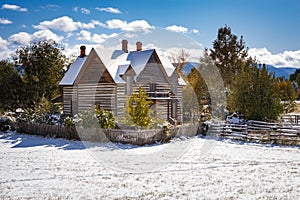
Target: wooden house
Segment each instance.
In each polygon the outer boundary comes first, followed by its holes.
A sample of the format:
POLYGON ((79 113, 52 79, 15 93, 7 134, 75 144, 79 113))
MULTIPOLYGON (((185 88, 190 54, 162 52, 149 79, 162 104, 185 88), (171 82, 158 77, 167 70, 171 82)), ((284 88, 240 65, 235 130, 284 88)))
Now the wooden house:
POLYGON ((82 46, 80 55, 71 66, 59 84, 63 87, 63 94, 64 112, 75 114, 91 108, 94 105, 98 104, 103 109, 113 111, 116 116, 122 117, 126 99, 141 86, 145 89, 149 98, 153 103, 152 107, 155 111, 159 112, 161 117, 174 123, 182 123, 182 89, 185 84, 184 80, 180 76, 175 68, 172 64, 166 57, 158 55, 155 49, 143 50, 141 41, 136 43, 137 47, 136 51, 132 51, 128 52, 127 45, 128 41, 122 40, 122 50, 117 50, 93 48, 88 55, 85 55, 85 47, 82 46))

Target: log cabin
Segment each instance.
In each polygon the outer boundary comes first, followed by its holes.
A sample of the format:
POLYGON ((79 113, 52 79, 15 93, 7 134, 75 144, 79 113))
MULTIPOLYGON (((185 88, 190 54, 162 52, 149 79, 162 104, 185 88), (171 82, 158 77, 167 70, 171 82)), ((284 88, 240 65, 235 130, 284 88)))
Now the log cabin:
POLYGON ((93 105, 99 105, 101 109, 113 111, 115 116, 122 117, 127 98, 134 92, 138 91, 138 87, 143 87, 147 93, 148 97, 152 100, 153 104, 151 107, 155 112, 159 112, 161 118, 165 119, 174 124, 178 124, 182 123, 182 99, 183 87, 186 83, 172 64, 165 56, 159 55, 155 49, 151 49, 143 50, 141 41, 136 43, 136 50, 128 52, 128 40, 122 40, 122 49, 118 50, 96 48, 92 48, 88 55, 85 54, 85 46, 81 46, 80 50, 80 54, 65 74, 59 85, 63 87, 63 97, 64 113, 72 114, 76 114, 85 110, 91 109, 93 105))

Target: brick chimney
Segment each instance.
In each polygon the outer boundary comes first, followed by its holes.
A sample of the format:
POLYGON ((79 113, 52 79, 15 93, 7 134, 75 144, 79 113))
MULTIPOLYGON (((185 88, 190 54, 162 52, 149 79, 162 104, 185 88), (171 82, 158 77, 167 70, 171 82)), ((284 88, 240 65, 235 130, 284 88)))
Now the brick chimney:
POLYGON ((123 52, 128 53, 128 41, 126 40, 122 40, 122 51, 125 51, 123 52))
POLYGON ((80 49, 80 56, 78 57, 82 58, 86 56, 85 49, 86 51, 86 46, 81 46, 80 49))
POLYGON ((142 51, 142 44, 139 40, 136 44, 136 51, 142 51))

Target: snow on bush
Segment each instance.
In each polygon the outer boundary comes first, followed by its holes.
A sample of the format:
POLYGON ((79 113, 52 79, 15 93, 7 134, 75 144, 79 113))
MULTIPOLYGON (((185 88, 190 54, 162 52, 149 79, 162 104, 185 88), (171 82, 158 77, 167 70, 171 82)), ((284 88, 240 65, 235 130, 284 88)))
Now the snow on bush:
POLYGON ((13 113, 5 113, 5 114, 0 116, 0 131, 6 131, 10 130, 13 123, 17 121, 16 120, 14 116, 13 117, 13 113))

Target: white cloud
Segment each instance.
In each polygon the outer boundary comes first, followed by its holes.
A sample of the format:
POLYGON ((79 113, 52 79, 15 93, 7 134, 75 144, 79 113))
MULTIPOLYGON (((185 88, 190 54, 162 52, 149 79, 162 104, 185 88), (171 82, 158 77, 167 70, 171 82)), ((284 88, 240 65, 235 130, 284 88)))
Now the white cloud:
POLYGON ((152 29, 154 29, 154 26, 151 26, 147 21, 143 20, 136 20, 128 23, 127 21, 123 21, 118 19, 114 19, 106 21, 107 27, 107 28, 112 29, 121 29, 122 31, 137 32, 141 31, 145 32, 149 32, 152 29))
POLYGON ((12 24, 13 22, 9 20, 4 18, 0 18, 0 24, 12 24))
POLYGON ((83 30, 81 31, 79 31, 81 32, 77 34, 77 40, 93 42, 94 43, 101 44, 105 42, 106 40, 107 39, 117 37, 118 35, 117 33, 113 33, 109 35, 105 34, 91 34, 89 31, 83 30))
POLYGON ((96 46, 102 48, 104 47, 98 44, 77 44, 73 46, 69 46, 68 44, 65 44, 65 48, 64 48, 63 52, 66 56, 68 58, 77 58, 75 57, 79 56, 80 52, 80 46, 85 45, 86 47, 86 53, 89 54, 90 50, 96 46))
POLYGON ((195 29, 190 30, 187 28, 183 26, 173 25, 165 27, 166 30, 179 33, 189 33, 198 34, 199 32, 199 30, 195 29))
POLYGON ((32 39, 32 36, 29 34, 25 32, 19 32, 19 33, 11 35, 8 39, 9 42, 14 45, 29 45, 32 39))
POLYGON ((3 39, 0 35, 0 60, 4 59, 8 59, 14 53, 15 49, 20 47, 21 46, 30 45, 32 42, 51 39, 57 42, 61 42, 62 41, 64 37, 55 34, 49 30, 39 30, 41 31, 37 31, 32 34, 30 34, 26 32, 21 32, 11 35, 7 40, 3 39))
POLYGON ((121 14, 122 13, 119 9, 110 7, 105 8, 101 8, 97 7, 94 9, 101 11, 112 13, 117 14, 121 14))
POLYGON ((9 59, 13 53, 14 53, 15 49, 9 49, 9 43, 8 41, 4 39, 0 36, 0 60, 7 59, 9 59))
POLYGON ((7 43, 9 43, 0 36, 0 50, 6 50, 7 48, 7 43))
POLYGON ((81 8, 81 13, 88 15, 92 12, 91 11, 85 8, 81 8))
POLYGON ((288 66, 293 67, 300 67, 300 50, 296 51, 284 51, 283 53, 273 54, 266 48, 250 48, 248 52, 249 56, 250 56, 257 59, 256 60, 260 63, 263 63, 272 65, 278 67, 288 66))
POLYGON ((139 36, 136 34, 127 32, 127 33, 124 34, 124 37, 127 38, 136 38, 139 36))
POLYGON ((79 31, 81 32, 77 34, 77 40, 83 40, 90 41, 91 39, 91 33, 85 30, 81 30, 83 31, 79 31))
POLYGON ((59 36, 49 30, 41 30, 39 31, 38 31, 33 34, 33 38, 35 39, 42 40, 47 40, 51 39, 57 42, 61 42, 63 39, 63 37, 61 36, 59 36))
MULTIPOLYGON (((204 50, 200 48, 196 49, 190 48, 184 48, 185 53, 189 54, 187 62, 199 62, 201 56, 203 56, 203 54, 204 50)), ((182 51, 182 48, 170 48, 168 49, 161 50, 157 51, 160 52, 158 53, 167 57, 173 56, 171 55, 173 54, 177 55, 177 54, 182 51)))
POLYGON ((67 16, 65 16, 58 18, 54 19, 51 21, 44 21, 42 22, 38 25, 33 26, 34 28, 39 29, 50 29, 57 30, 65 32, 70 32, 80 29, 78 28, 87 29, 91 29, 95 28, 95 25, 104 26, 104 24, 98 21, 94 20, 93 20, 89 23, 76 22, 71 18, 67 16))
POLYGON ((59 30, 65 32, 70 32, 74 31, 78 29, 78 27, 77 23, 73 21, 73 19, 67 16, 65 16, 58 18, 54 19, 51 21, 46 21, 40 22, 40 24, 32 27, 39 29, 46 29, 51 28, 49 29, 59 30))
POLYGON ((99 21, 95 20, 91 20, 90 24, 91 22, 91 24, 103 27, 106 27, 106 25, 99 21))
POLYGON ((105 34, 93 34, 92 41, 93 42, 97 43, 98 44, 104 43, 107 39, 114 38, 118 36, 118 35, 117 33, 113 33, 109 35, 105 34))
POLYGON ((30 34, 26 32, 20 32, 16 34, 11 35, 8 39, 9 44, 7 43, 6 42, 7 46, 10 45, 20 46, 24 45, 28 45, 32 42, 36 41, 36 40, 40 41, 41 40, 47 40, 51 39, 57 42, 61 42, 63 40, 63 36, 61 36, 57 35, 49 30, 39 30, 41 31, 37 31, 32 34, 30 34))
POLYGON ((56 9, 61 7, 60 6, 55 4, 49 4, 45 6, 41 6, 43 7, 41 8, 54 10, 56 9))
POLYGON ((195 29, 194 30, 193 28, 192 33, 197 34, 199 33, 199 30, 195 29))
POLYGON ((27 8, 23 8, 19 6, 15 5, 8 4, 4 4, 3 6, 2 4, 2 9, 6 9, 11 10, 22 12, 26 12, 29 10, 27 8))
POLYGON ((173 26, 169 26, 164 29, 174 32, 183 33, 187 33, 188 32, 188 28, 182 26, 172 25, 173 26))

